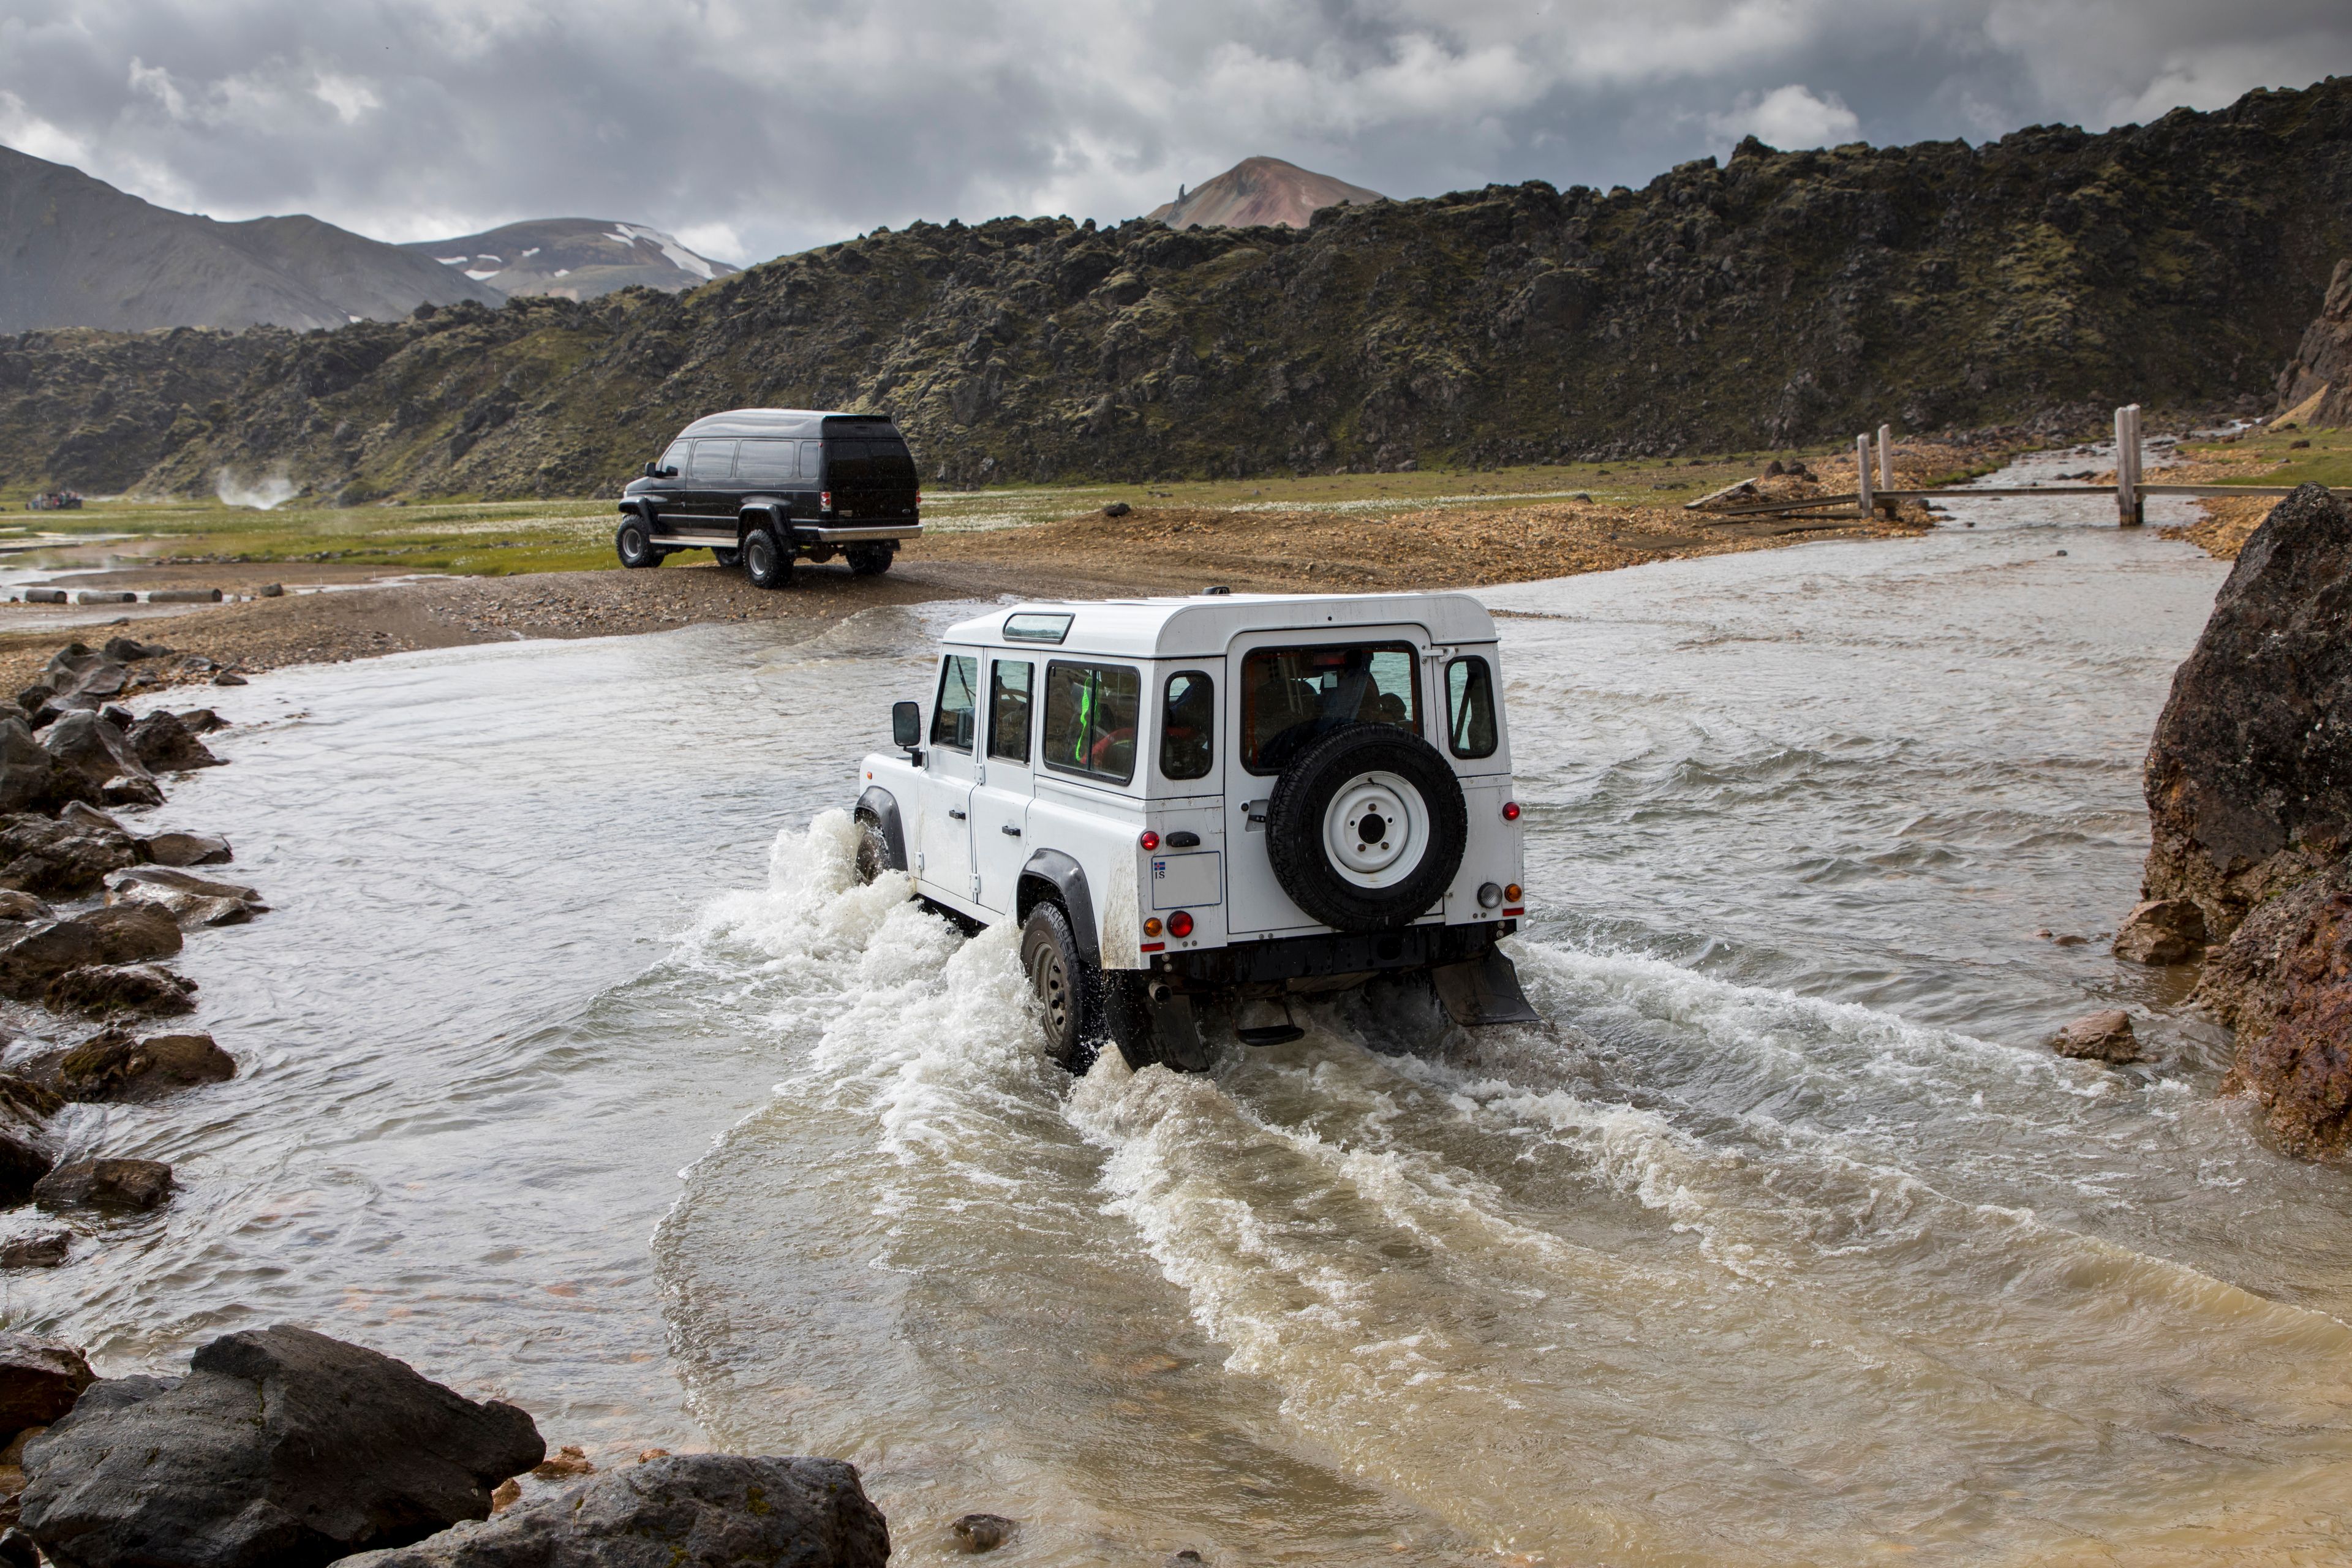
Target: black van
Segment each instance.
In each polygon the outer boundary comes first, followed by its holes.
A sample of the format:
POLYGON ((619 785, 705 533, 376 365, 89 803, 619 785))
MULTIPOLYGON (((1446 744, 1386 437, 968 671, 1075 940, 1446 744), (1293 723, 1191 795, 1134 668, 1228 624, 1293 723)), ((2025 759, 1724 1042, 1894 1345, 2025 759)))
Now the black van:
POLYGON ((901 541, 920 536, 919 495, 914 458, 888 416, 782 409, 743 409, 711 415, 690 424, 622 493, 615 546, 623 566, 652 567, 677 549, 709 548, 722 566, 741 563, 751 582, 766 589, 788 584, 796 557, 824 563, 841 553, 853 574, 870 576, 887 571, 901 541))

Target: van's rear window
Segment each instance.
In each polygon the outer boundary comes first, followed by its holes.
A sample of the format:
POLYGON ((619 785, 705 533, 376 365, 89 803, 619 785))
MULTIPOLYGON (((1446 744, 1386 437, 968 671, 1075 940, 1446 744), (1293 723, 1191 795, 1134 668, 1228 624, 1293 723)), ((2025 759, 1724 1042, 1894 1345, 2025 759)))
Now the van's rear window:
POLYGON ((845 489, 865 487, 912 489, 918 484, 913 458, 903 441, 895 439, 849 438, 829 438, 825 444, 829 489, 845 489))

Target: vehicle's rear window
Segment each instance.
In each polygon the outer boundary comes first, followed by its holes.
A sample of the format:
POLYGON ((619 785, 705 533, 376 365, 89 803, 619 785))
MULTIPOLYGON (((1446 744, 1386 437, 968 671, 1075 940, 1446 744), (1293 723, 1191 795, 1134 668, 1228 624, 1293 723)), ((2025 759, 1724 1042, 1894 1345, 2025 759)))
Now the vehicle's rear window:
POLYGON ((973 745, 977 703, 977 658, 973 656, 949 656, 943 662, 929 738, 932 745, 970 752, 973 745))
POLYGON ((1124 784, 1132 779, 1140 706, 1140 673, 1128 666, 1049 662, 1045 683, 1042 756, 1047 768, 1124 784))
POLYGON ((754 438, 740 442, 737 460, 736 478, 748 483, 760 484, 790 480, 797 477, 799 443, 793 440, 754 438))
POLYGON ((839 490, 865 488, 915 489, 917 484, 914 462, 904 441, 893 438, 854 438, 832 437, 825 442, 829 488, 839 490))
POLYGON ((1351 723, 1382 723, 1422 733, 1412 646, 1402 642, 1257 649, 1244 657, 1242 677, 1243 714, 1241 745, 1244 765, 1253 773, 1276 774, 1316 739, 1351 723))

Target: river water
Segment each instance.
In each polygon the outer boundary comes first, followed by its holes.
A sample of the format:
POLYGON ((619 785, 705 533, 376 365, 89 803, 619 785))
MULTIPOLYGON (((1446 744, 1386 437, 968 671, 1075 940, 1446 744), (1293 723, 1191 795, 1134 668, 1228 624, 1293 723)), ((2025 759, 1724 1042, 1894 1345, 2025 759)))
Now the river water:
POLYGON ((1130 1075, 1110 1059, 1076 1083, 1041 1058, 1005 932, 969 940, 849 871, 848 779, 960 605, 876 611, 794 646, 766 626, 437 652, 278 675, 222 696, 232 765, 183 782, 162 820, 228 833, 276 913, 192 941, 184 965, 244 1076, 160 1106, 70 1110, 75 1147, 174 1160, 186 1190, 167 1212, 87 1234, 66 1269, 6 1279, 8 1318, 87 1342, 103 1371, 163 1370, 226 1328, 292 1320, 387 1350, 471 1394, 503 1394, 606 1462, 650 1445, 840 1454, 863 1467, 907 1563, 950 1557, 946 1521, 982 1509, 1023 1521, 1005 1563, 2281 1563, 2342 1559, 2352 1448, 2352 1181, 2266 1151, 2242 1106, 2214 1100, 2225 1045, 2179 1011, 2181 977, 2117 966, 2099 939, 2133 900, 2146 832, 2137 770, 2152 721, 2225 570, 2188 545, 2118 531, 2088 502, 1967 502, 1932 536, 1722 557, 1497 590, 1535 912, 1514 951, 1549 1027, 1480 1033, 1334 1005, 1292 1047, 1228 1055, 1214 1076, 1130 1075), (2042 1043, 2060 1023, 2101 1005, 2130 1007, 2154 1059, 2124 1070, 2055 1059, 2042 1043))

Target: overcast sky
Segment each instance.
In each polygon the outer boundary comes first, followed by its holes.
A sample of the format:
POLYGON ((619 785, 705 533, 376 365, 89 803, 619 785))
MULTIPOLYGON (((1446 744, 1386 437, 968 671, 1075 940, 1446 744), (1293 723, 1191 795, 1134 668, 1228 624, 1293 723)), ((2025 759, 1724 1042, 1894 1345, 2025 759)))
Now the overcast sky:
POLYGON ((520 218, 572 216, 648 222, 719 258, 745 263, 912 219, 1065 213, 1109 222, 1143 212, 1253 153, 1270 153, 1401 197, 1538 176, 1558 184, 1634 184, 1753 132, 1780 147, 1961 137, 1982 142, 2025 124, 2064 121, 2098 129, 2352 70, 2352 3, 2328 0, 1576 0, 1512 5, 1486 0, 0 0, 0 144, 74 165, 155 203, 229 219, 302 211, 388 240, 446 237, 520 218))

